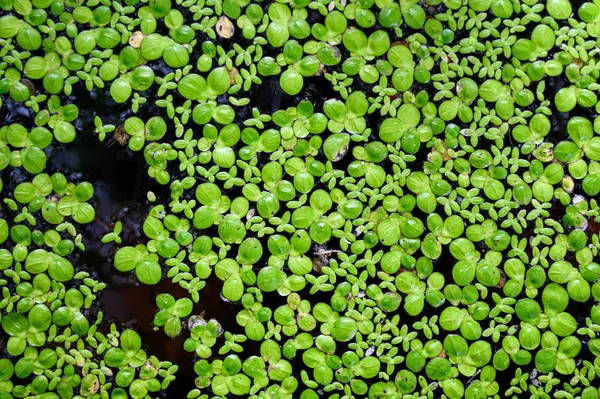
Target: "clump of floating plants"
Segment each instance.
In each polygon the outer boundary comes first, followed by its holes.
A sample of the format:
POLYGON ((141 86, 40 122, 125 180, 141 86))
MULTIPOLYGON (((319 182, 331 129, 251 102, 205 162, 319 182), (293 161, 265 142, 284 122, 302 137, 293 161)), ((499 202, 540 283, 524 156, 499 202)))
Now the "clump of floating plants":
POLYGON ((169 387, 182 383, 188 398, 315 399, 549 398, 594 399, 600 398, 600 163, 600 2, 557 0, 0 0, 0 399, 110 399, 171 397, 169 387), (95 181, 55 160, 59 152, 84 141, 93 151, 106 146, 140 160, 149 191, 135 200, 146 207, 138 227, 126 217, 98 230, 98 210, 106 198, 95 195, 95 181), (154 316, 145 320, 164 341, 177 339, 193 373, 180 380, 181 362, 161 361, 128 320, 106 321, 98 300, 108 283, 93 265, 80 262, 90 245, 103 247, 115 273, 135 284, 154 286, 154 316), (205 312, 202 305, 213 302, 232 311, 228 314, 205 312))

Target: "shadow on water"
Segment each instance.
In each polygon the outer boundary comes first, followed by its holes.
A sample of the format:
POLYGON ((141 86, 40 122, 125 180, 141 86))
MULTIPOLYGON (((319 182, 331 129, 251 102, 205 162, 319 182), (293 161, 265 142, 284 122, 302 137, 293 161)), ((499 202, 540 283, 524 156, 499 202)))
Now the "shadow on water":
MULTIPOLYGON (((95 191, 93 201, 98 216, 83 232, 86 251, 75 258, 74 263, 79 268, 90 272, 94 277, 108 285, 100 294, 94 308, 103 312, 105 324, 115 323, 123 328, 133 328, 139 333, 147 351, 161 360, 171 361, 179 366, 175 381, 166 392, 167 397, 183 397, 192 389, 195 376, 193 369, 194 355, 184 351, 183 344, 189 333, 185 326, 182 335, 175 339, 168 338, 162 330, 154 331, 152 322, 157 309, 155 298, 159 293, 170 293, 176 298, 190 297, 187 291, 165 278, 155 286, 139 284, 131 273, 121 273, 115 270, 112 263, 115 252, 120 246, 142 244, 145 240, 142 230, 142 225, 152 205, 146 198, 147 191, 153 191, 161 198, 168 198, 168 191, 147 177, 146 167, 142 157, 115 143, 111 146, 102 143, 98 145, 97 138, 83 132, 75 142, 52 153, 53 169, 79 171, 74 173, 80 181, 89 181, 94 185, 95 191), (99 239, 112 230, 117 219, 123 223, 122 245, 102 244, 99 239)), ((193 314, 204 314, 208 318, 215 318, 227 329, 232 329, 237 311, 233 306, 220 300, 221 282, 214 277, 207 281, 207 286, 201 291, 199 303, 195 304, 193 314)))

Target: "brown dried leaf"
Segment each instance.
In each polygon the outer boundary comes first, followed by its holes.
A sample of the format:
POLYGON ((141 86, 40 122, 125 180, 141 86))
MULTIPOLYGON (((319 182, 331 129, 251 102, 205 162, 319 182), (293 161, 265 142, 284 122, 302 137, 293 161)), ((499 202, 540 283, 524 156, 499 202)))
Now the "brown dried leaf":
POLYGON ((233 85, 237 82, 235 82, 236 77, 239 73, 239 70, 236 68, 234 66, 230 72, 229 70, 230 80, 231 85, 233 85))
POLYGON ((114 132, 114 138, 119 144, 123 146, 127 145, 129 140, 130 140, 131 135, 127 134, 123 127, 124 126, 118 125, 114 132))
POLYGON ((21 83, 25 85, 28 89, 30 93, 30 96, 34 96, 36 95, 36 91, 35 86, 31 80, 24 78, 22 80, 21 78, 21 83))
POLYGON ((139 31, 135 31, 130 37, 128 42, 131 47, 136 48, 140 48, 141 44, 143 40, 146 36, 143 32, 139 31))
POLYGON ((228 39, 234 36, 235 30, 233 23, 225 16, 221 16, 217 22, 216 27, 217 34, 221 37, 228 39))

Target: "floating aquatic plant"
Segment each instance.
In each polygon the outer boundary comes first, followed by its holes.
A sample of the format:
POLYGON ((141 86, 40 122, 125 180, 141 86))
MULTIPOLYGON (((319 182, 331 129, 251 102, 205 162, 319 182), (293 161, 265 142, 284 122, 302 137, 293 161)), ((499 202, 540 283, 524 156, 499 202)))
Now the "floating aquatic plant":
POLYGON ((237 397, 264 398, 462 398, 529 397, 599 398, 597 379, 600 372, 600 266, 599 262, 600 124, 598 117, 598 33, 600 10, 598 2, 477 0, 360 0, 257 2, 246 0, 149 0, 101 1, 0 0, 0 190, 3 196, 0 211, 0 398, 145 398, 162 396, 176 376, 178 365, 158 360, 132 325, 106 322, 96 301, 108 284, 102 271, 80 259, 91 248, 98 248, 120 276, 153 289, 154 320, 143 320, 167 341, 182 336, 184 350, 192 359, 189 398, 237 397), (105 145, 146 165, 141 177, 162 187, 135 200, 148 205, 137 229, 128 222, 127 211, 107 222, 97 215, 110 200, 99 196, 95 179, 59 160, 59 151, 89 142, 86 137, 98 137, 92 152, 105 145), (207 315, 201 307, 218 302, 233 312, 207 315))

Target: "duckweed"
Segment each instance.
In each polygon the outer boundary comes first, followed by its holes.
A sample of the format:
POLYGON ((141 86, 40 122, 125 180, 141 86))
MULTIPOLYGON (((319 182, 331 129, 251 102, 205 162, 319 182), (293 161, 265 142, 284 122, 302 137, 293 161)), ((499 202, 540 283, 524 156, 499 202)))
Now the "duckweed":
MULTIPOLYGON (((226 0, 0 0, 0 291, 0 398, 93 399, 180 397, 206 399, 232 397, 317 399, 473 398, 597 398, 600 369, 600 208, 596 198, 600 191, 599 49, 600 5, 593 2, 518 0, 292 0, 274 1, 226 0), (100 183, 59 156, 84 144, 93 158, 105 148, 139 161, 145 192, 132 208, 122 209, 109 225, 100 217, 115 198, 106 196, 100 183), (139 324, 105 317, 102 298, 116 281, 97 265, 81 260, 94 248, 111 262, 110 274, 151 295, 152 316, 143 320, 168 347, 179 346, 180 354, 166 353, 148 344, 139 324)), ((95 158, 106 170, 117 166, 95 158)))

